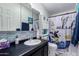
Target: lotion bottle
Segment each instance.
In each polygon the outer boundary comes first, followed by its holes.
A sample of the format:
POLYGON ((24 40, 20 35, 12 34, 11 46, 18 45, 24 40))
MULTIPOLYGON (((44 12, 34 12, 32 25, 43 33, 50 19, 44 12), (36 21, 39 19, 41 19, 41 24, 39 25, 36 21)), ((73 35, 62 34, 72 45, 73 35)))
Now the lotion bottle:
POLYGON ((19 40, 18 36, 16 36, 15 43, 15 44, 19 44, 19 40))

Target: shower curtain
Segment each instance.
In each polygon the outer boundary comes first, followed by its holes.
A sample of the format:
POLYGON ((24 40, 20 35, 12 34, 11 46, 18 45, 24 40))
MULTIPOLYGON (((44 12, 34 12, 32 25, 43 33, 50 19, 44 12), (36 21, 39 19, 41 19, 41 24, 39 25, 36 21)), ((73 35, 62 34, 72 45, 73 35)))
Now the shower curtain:
POLYGON ((74 26, 74 24, 73 24, 75 20, 76 14, 77 13, 71 13, 73 14, 69 14, 60 16, 53 17, 48 19, 50 20, 49 25, 49 32, 52 32, 59 31, 59 36, 60 34, 59 38, 60 36, 59 41, 71 41, 72 34, 74 26), (61 23, 64 22, 66 23, 61 23))

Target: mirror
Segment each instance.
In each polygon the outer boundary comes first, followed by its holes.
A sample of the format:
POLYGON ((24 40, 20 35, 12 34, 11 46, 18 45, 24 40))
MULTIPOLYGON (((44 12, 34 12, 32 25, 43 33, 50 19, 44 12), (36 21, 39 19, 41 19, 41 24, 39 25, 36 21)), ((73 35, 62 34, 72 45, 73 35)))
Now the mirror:
POLYGON ((26 31, 30 30, 30 32, 33 24, 32 9, 30 4, 22 3, 20 6, 20 11, 21 15, 20 13, 21 18, 20 22, 21 20, 21 31, 26 31))
POLYGON ((32 12, 33 22, 33 30, 35 31, 39 30, 39 16, 40 12, 32 8, 32 12))
POLYGON ((31 28, 33 24, 32 11, 31 5, 28 3, 0 3, 0 31, 29 31, 31 28))

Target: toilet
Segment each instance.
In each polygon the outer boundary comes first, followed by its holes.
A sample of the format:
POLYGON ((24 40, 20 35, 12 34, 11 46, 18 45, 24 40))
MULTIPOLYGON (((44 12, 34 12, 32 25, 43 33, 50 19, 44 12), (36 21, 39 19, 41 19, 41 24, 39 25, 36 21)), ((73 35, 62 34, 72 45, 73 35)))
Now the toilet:
POLYGON ((57 45, 53 43, 50 43, 49 41, 48 46, 48 55, 51 56, 55 56, 57 48, 57 45))

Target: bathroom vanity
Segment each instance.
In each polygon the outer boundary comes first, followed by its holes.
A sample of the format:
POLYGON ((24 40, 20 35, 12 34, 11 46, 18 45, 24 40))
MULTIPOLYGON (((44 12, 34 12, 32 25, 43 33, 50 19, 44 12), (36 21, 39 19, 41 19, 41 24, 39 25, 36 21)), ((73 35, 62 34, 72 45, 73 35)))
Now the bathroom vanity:
POLYGON ((41 43, 36 45, 31 46, 25 45, 24 44, 25 40, 20 42, 20 44, 14 45, 14 43, 12 43, 11 47, 4 49, 0 50, 0 56, 48 56, 48 41, 41 39, 41 43))

